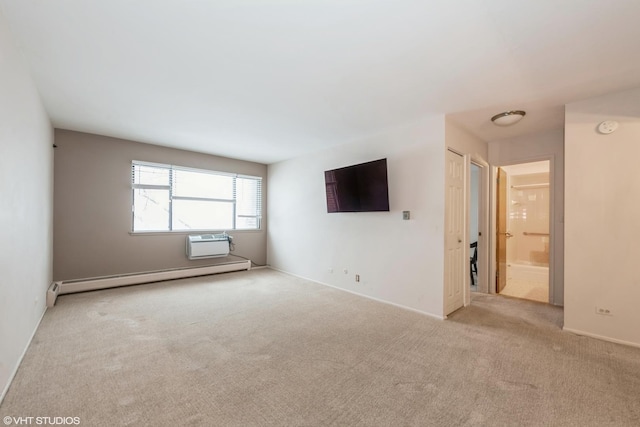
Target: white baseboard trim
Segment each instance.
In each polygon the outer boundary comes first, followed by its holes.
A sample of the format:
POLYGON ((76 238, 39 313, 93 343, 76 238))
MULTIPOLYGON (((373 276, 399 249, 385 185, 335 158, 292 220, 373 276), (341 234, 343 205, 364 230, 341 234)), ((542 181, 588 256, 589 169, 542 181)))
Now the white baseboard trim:
POLYGON ((27 351, 30 346, 33 339, 47 310, 46 306, 39 319, 28 341, 11 374, 8 379, 8 381, 0 395, 0 403, 1 405, 16 375, 24 357, 27 351))
POLYGON ((91 278, 69 281, 64 281, 58 282, 60 287, 59 295, 80 292, 90 291, 123 286, 127 286, 169 280, 184 278, 251 269, 251 260, 233 262, 201 267, 181 268, 160 271, 128 274, 123 275, 91 278))
POLYGON ((563 331, 573 333, 577 335, 585 336, 601 340, 615 343, 629 346, 633 347, 640 348, 640 343, 637 343, 618 339, 600 335, 587 332, 571 328, 563 327, 563 331))
POLYGON ((330 287, 334 289, 352 294, 361 297, 378 302, 382 303, 413 312, 433 318, 440 320, 445 320, 446 316, 441 316, 437 315, 410 307, 399 304, 374 297, 339 287, 312 279, 270 266, 269 267, 270 269, 295 277, 315 283, 324 286, 330 287))

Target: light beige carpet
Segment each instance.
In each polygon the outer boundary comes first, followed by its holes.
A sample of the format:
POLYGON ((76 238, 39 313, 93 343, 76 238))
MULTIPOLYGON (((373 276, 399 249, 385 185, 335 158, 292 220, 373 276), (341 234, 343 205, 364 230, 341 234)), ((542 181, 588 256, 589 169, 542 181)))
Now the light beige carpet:
POLYGON ((48 311, 0 409, 0 416, 46 416, 79 417, 83 426, 260 426, 402 426, 525 426, 640 426, 640 350, 561 332, 562 309, 527 301, 475 294, 472 305, 453 314, 449 320, 441 321, 272 271, 265 269, 64 296, 48 311))

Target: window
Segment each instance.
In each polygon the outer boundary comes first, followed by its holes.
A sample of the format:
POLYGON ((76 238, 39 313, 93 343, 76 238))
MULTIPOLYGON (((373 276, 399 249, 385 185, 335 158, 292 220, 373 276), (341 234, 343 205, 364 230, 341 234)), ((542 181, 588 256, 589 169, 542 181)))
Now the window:
POLYGON ((160 231, 208 230, 251 230, 260 229, 262 196, 261 188, 262 178, 187 168, 170 165, 157 164, 133 161, 132 168, 133 210, 133 232, 160 231))

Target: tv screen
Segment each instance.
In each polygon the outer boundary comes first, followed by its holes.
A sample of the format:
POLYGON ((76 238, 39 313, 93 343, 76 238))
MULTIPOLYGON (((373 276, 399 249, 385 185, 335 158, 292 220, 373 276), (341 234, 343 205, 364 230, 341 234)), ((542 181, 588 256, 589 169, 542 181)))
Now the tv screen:
POLYGON ((387 163, 386 159, 373 161, 337 169, 325 171, 325 177, 327 208, 328 213, 343 212, 360 212, 389 211, 388 185, 387 178, 387 163))

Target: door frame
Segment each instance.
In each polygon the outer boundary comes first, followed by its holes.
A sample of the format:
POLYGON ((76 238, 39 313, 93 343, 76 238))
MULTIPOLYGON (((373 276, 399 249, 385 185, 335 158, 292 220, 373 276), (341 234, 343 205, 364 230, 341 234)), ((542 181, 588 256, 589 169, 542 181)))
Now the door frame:
POLYGON ((555 154, 537 156, 525 157, 510 161, 491 165, 490 170, 490 178, 489 182, 490 190, 490 198, 489 203, 490 207, 489 232, 489 244, 488 253, 490 258, 488 267, 489 273, 488 278, 490 279, 488 290, 491 295, 496 293, 495 279, 496 275, 496 258, 497 208, 497 172, 499 167, 542 161, 549 161, 549 203, 550 207, 549 218, 549 304, 555 305, 555 285, 554 274, 556 266, 555 263, 555 254, 557 234, 555 227, 555 214, 556 210, 555 201, 556 186, 555 167, 555 154))
MULTIPOLYGON (((466 240, 466 246, 469 247, 470 243, 470 224, 471 172, 471 163, 480 168, 480 176, 478 200, 478 229, 479 233, 477 249, 478 253, 477 266, 478 264, 477 291, 480 293, 488 293, 489 289, 489 244, 490 240, 489 229, 489 208, 490 204, 489 199, 489 182, 490 165, 479 156, 471 154, 465 156, 465 163, 467 178, 465 181, 466 205, 466 221, 467 225, 466 240)), ((465 305, 470 305, 470 271, 466 271, 466 275, 468 282, 466 286, 465 305)))
POLYGON ((496 169, 496 223, 496 232, 494 236, 496 244, 496 249, 494 253, 496 257, 495 268, 496 266, 496 276, 492 282, 492 286, 495 293, 500 293, 506 286, 508 278, 507 269, 507 247, 509 238, 507 236, 509 228, 508 207, 510 204, 506 199, 510 193, 509 191, 511 178, 502 166, 496 169))

